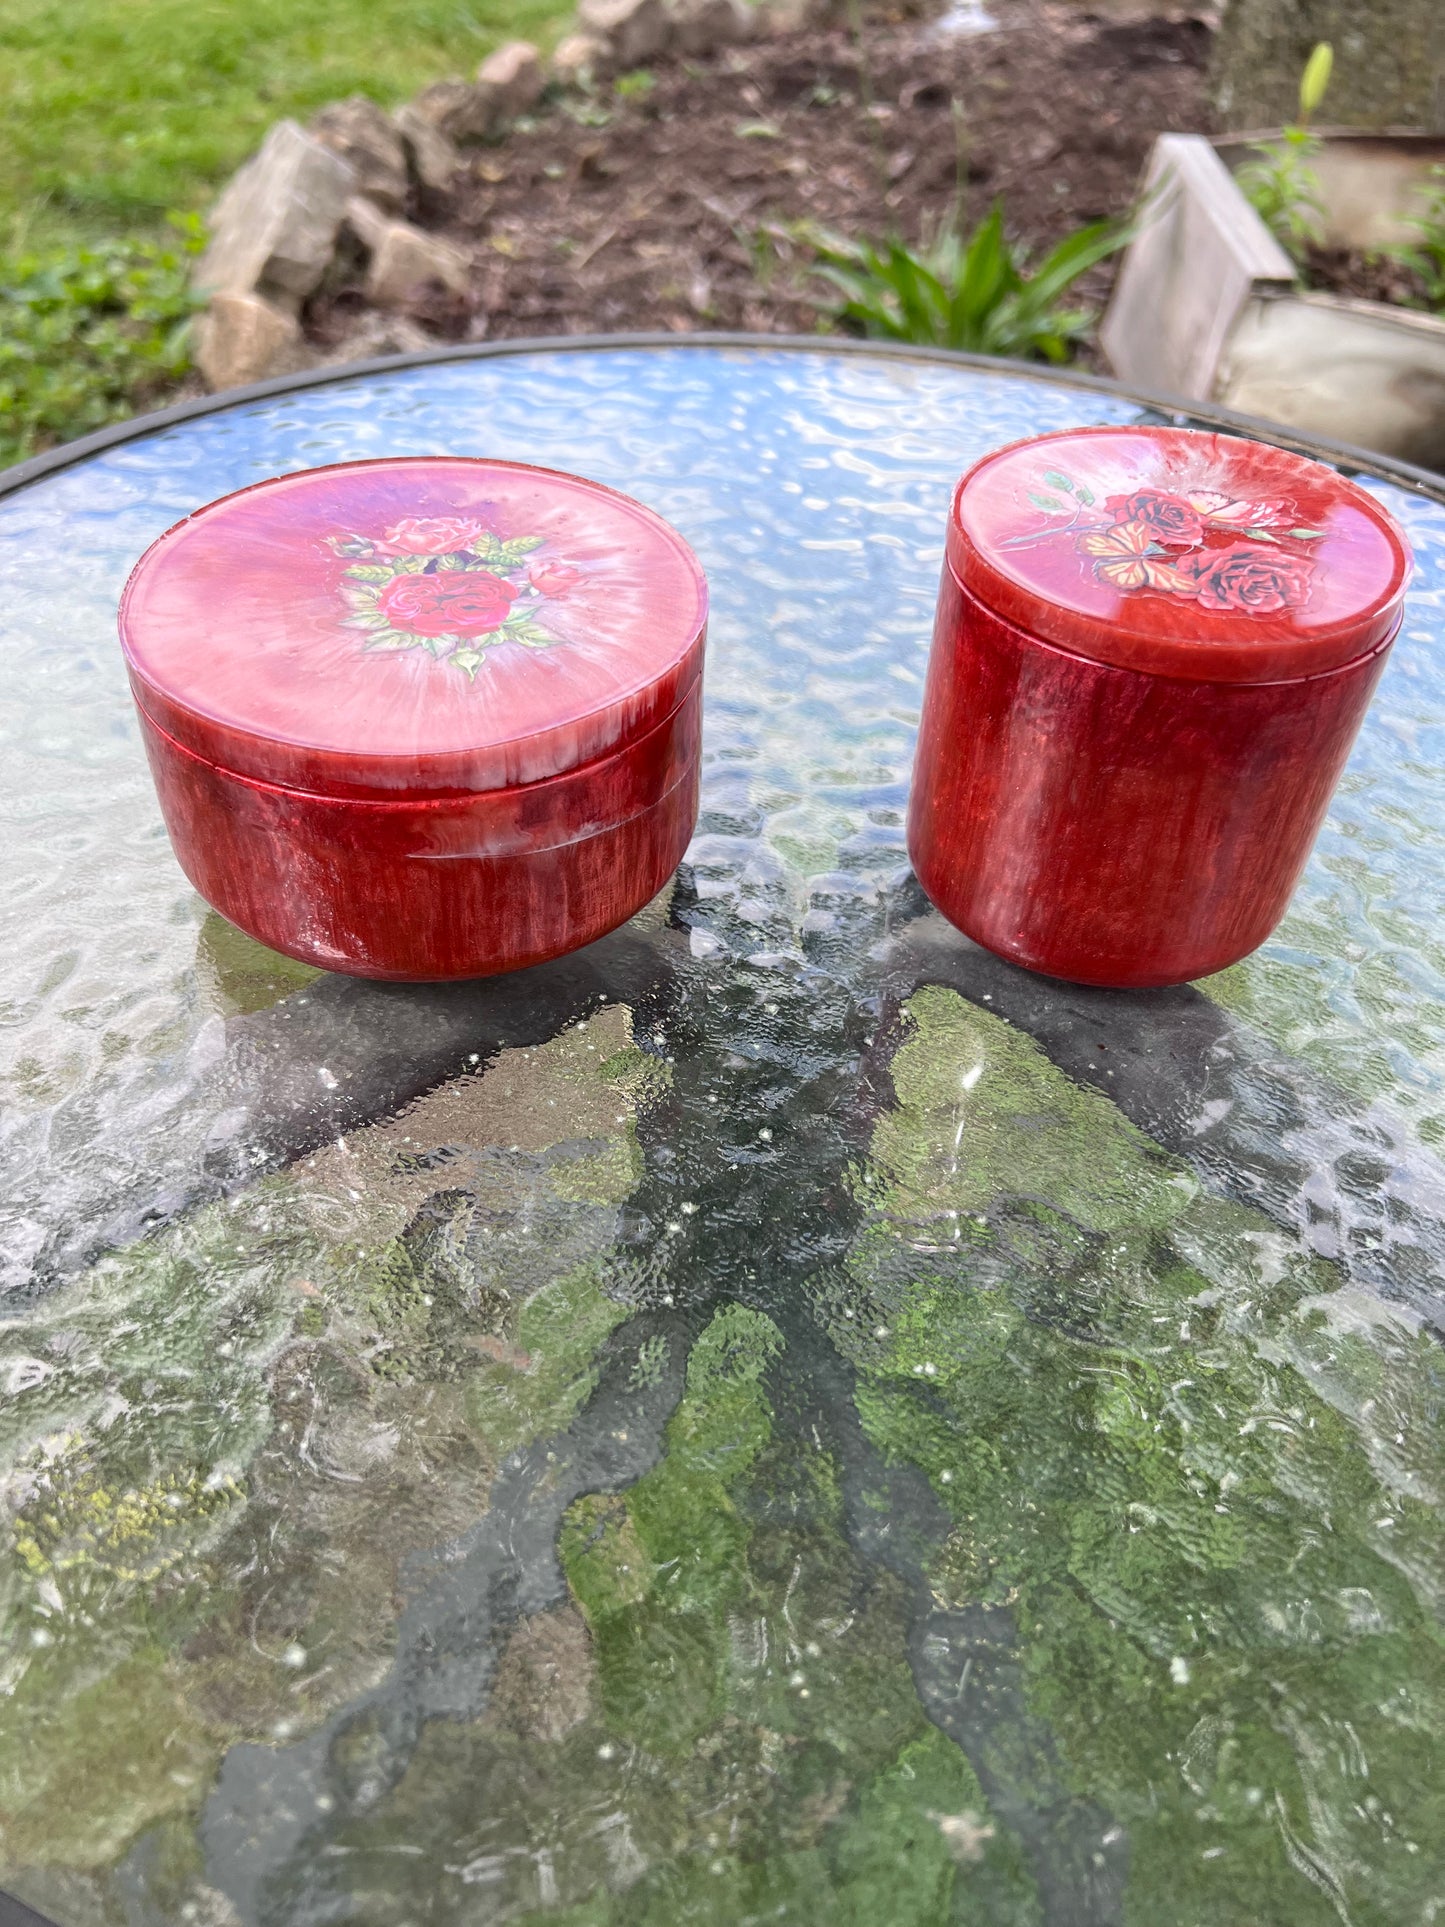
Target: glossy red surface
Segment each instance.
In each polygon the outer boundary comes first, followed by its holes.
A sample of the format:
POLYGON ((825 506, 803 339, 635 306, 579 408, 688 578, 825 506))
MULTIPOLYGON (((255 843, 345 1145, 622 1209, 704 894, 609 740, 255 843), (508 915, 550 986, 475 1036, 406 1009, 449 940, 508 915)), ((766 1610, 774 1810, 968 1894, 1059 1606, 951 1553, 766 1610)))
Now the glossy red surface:
POLYGON ((644 506, 598 484, 521 464, 451 458, 414 458, 340 465, 272 479, 211 504, 163 535, 137 564, 121 600, 120 633, 137 701, 186 748, 240 774, 333 795, 436 794, 536 781, 600 756, 663 720, 701 670, 707 607, 705 577, 683 538, 644 506))
POLYGON ((1411 559, 1402 534, 1372 496, 1318 463, 1266 445, 1203 431, 1105 427, 1018 442, 985 458, 965 475, 955 494, 948 532, 948 558, 955 575, 982 603, 1026 631, 1080 655, 1140 670, 1219 681, 1270 682, 1315 675, 1365 653, 1397 627, 1411 559))
POLYGON ((983 946, 1033 970, 1083 983, 1136 988, 1184 982, 1224 967, 1259 946, 1284 913, 1387 658, 1392 637, 1348 665, 1307 681, 1244 684, 1193 682, 1110 666, 1066 653, 1006 623, 967 594, 945 568, 910 802, 908 849, 923 889, 948 919, 983 946))
POLYGON ((147 752, 176 855, 194 887, 234 923, 274 949, 329 970, 402 982, 488 975, 536 963, 589 943, 627 919, 662 889, 687 847, 697 815, 701 685, 695 682, 683 704, 641 742, 542 783, 455 797, 387 801, 317 797, 240 777, 188 752, 141 713, 147 752))
POLYGON ((682 537, 646 508, 596 484, 517 464, 420 457, 315 470, 265 483, 209 506, 161 538, 136 567, 122 602, 120 629, 158 794, 178 858, 196 888, 224 915, 270 946, 333 970, 401 980, 475 976, 520 967, 589 942, 629 917, 661 888, 685 850, 695 819, 707 585, 682 537))

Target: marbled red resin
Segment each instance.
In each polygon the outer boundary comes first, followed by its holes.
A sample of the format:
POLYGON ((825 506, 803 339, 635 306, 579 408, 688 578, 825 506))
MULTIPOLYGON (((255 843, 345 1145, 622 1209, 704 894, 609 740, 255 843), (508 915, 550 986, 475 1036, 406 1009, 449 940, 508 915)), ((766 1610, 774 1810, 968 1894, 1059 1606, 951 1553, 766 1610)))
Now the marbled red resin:
POLYGON ((909 851, 924 891, 956 926, 988 948, 1040 973, 1108 987, 1162 986, 1212 973, 1259 946, 1285 911, 1398 630, 1410 555, 1400 533, 1371 498, 1320 465, 1236 439, 1174 430, 1093 430, 1016 445, 971 470, 955 495, 910 802, 909 851))
POLYGON ((357 464, 277 479, 216 503, 159 540, 136 567, 121 607, 121 632, 149 759, 175 853, 197 890, 228 918, 269 946, 332 970, 400 981, 470 977, 521 967, 586 944, 628 918, 662 888, 684 852, 696 820, 706 585, 692 552, 670 526, 635 502, 594 484, 517 464, 421 458, 357 464))

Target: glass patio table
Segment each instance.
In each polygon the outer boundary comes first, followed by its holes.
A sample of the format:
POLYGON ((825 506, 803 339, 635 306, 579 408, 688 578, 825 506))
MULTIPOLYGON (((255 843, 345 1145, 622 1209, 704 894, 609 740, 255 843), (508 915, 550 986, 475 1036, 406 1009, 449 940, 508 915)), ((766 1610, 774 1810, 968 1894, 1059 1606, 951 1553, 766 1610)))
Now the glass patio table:
POLYGON ((1108 386, 955 357, 707 340, 524 347, 340 371, 132 427, 31 468, 0 502, 3 1117, 0 1887, 59 1926, 800 1923, 1245 1927, 1445 1921, 1445 492, 1379 464, 1360 477, 1408 526, 1419 561, 1401 639, 1288 919, 1262 952, 1199 986, 1126 997, 1031 978, 973 947, 934 916, 907 874, 902 815, 951 481, 981 450, 1027 433, 1152 413, 1108 386), (271 473, 350 458, 436 451, 514 456, 595 476, 648 501, 692 540, 713 582, 702 818, 674 887, 628 926, 577 956, 507 979, 413 989, 324 976, 265 952, 205 910, 168 852, 113 636, 118 589, 145 544, 202 502, 271 473))

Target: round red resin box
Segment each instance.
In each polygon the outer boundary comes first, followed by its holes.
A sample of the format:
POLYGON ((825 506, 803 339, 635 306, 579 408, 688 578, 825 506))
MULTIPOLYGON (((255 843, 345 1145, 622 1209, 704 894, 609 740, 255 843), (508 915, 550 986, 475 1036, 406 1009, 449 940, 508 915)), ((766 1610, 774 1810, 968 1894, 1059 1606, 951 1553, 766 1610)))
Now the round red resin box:
POLYGON ((1401 532, 1371 496, 1323 466, 1268 446, 1210 433, 1143 427, 1086 429, 1012 445, 975 464, 955 491, 910 804, 909 850, 922 887, 949 920, 985 947, 1038 972, 1105 987, 1161 986, 1208 974, 1251 952, 1276 926, 1302 870, 1399 626, 1411 557, 1401 532))
POLYGON ((706 582, 691 549, 665 521, 628 497, 578 478, 516 463, 451 458, 359 462, 268 480, 208 506, 161 537, 138 563, 121 600, 120 631, 151 766, 176 854, 197 891, 225 916, 268 946, 331 970, 398 980, 461 978, 511 970, 583 945, 624 921, 659 891, 680 860, 696 821, 706 582))

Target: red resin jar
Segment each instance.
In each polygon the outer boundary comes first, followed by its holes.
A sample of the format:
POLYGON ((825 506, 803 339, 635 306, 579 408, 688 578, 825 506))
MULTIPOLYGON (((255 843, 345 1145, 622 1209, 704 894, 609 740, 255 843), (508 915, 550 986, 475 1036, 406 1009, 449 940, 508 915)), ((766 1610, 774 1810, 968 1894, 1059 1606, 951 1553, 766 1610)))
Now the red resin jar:
POLYGON ((1035 971, 1086 984, 1132 988, 1178 983, 1216 971, 1258 947, 1279 920, 1302 870, 1399 626, 1411 557, 1400 530, 1371 497, 1326 467, 1268 446, 1210 433, 1144 427, 1084 429, 1016 444, 987 457, 964 475, 953 500, 910 807, 908 848, 921 885, 946 918, 985 947, 1035 971))
POLYGON ((464 978, 513 969, 580 947, 624 921, 659 891, 680 860, 696 820, 707 591, 700 565, 680 535, 647 508, 596 483, 517 463, 420 457, 338 465, 266 481, 208 506, 161 537, 135 567, 121 603, 120 633, 160 803, 179 862, 198 891, 225 916, 268 946, 330 970, 395 980, 464 978))

